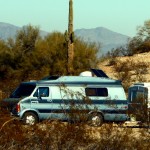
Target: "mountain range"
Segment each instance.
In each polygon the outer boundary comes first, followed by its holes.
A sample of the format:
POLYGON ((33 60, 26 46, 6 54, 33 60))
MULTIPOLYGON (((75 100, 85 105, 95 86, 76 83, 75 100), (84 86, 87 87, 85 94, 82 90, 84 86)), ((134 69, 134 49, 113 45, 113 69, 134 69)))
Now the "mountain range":
MULTIPOLYGON (((126 35, 125 35, 115 32, 103 27, 96 27, 98 28, 86 29, 77 29, 74 31, 75 35, 88 42, 93 42, 97 43, 101 45, 100 51, 98 53, 99 56, 106 53, 107 52, 114 48, 115 48, 126 45, 127 42, 130 37, 126 35)), ((0 22, 0 39, 6 40, 11 37, 11 38, 15 38, 17 31, 21 29, 22 28, 11 24, 0 22)), ((48 32, 40 30, 40 35, 43 37, 47 35, 48 33, 48 32)))
POLYGON ((103 51, 99 51, 99 55, 102 54, 104 54, 114 48, 120 47, 121 46, 125 46, 130 38, 131 37, 115 32, 103 27, 96 27, 98 28, 86 29, 79 29, 75 30, 75 35, 76 35, 82 38, 86 41, 99 43, 101 47, 100 49, 103 51))

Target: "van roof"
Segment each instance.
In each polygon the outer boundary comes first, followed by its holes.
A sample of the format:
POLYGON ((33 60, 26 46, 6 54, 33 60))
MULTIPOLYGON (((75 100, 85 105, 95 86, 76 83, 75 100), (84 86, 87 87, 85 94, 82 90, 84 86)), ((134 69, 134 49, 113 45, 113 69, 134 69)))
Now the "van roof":
MULTIPOLYGON (((89 76, 90 77, 95 76, 99 77, 110 78, 100 69, 90 69, 90 71, 85 71, 80 73, 79 76, 89 76)), ((59 78, 61 76, 48 76, 41 79, 42 80, 55 80, 59 78)))
POLYGON ((101 84, 102 85, 121 85, 121 81, 119 80, 110 79, 102 70, 96 69, 91 69, 91 77, 88 72, 88 75, 86 70, 84 73, 84 76, 83 74, 80 76, 49 76, 42 79, 38 81, 29 81, 32 82, 34 84, 43 85, 48 84, 52 85, 51 84, 55 85, 58 84, 56 85, 67 84, 75 84, 77 85, 82 84, 83 86, 83 84, 87 85, 85 84, 97 85, 101 84))
POLYGON ((100 84, 115 85, 121 85, 121 81, 119 80, 114 80, 109 78, 97 77, 80 76, 79 76, 60 76, 60 77, 54 80, 41 80, 36 82, 39 84, 100 84))

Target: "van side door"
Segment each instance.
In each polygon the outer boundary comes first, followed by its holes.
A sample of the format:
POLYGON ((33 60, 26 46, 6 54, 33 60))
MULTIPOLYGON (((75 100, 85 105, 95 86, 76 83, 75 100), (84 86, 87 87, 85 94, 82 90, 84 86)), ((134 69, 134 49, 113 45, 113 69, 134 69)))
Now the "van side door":
POLYGON ((31 109, 36 110, 34 111, 38 112, 39 118, 40 120, 50 118, 51 116, 51 111, 53 106, 50 89, 49 87, 44 87, 45 86, 41 87, 38 87, 33 95, 33 98, 31 100, 31 109))

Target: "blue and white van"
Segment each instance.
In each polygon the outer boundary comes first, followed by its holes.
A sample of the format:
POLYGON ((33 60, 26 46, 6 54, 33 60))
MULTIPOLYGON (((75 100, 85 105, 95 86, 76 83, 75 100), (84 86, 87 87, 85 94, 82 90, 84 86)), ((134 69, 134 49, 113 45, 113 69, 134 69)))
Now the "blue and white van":
POLYGON ((128 108, 128 104, 124 90, 120 81, 111 79, 106 76, 101 70, 91 69, 91 71, 87 71, 82 73, 78 76, 53 76, 47 77, 42 80, 37 81, 23 82, 17 88, 10 96, 8 100, 15 99, 17 103, 14 110, 12 108, 12 113, 17 116, 24 121, 24 123, 32 125, 42 120, 49 119, 57 119, 68 120, 69 115, 68 114, 72 113, 78 115, 75 110, 86 113, 87 121, 91 124, 96 126, 100 126, 104 121, 123 122, 127 120, 128 118, 127 112, 128 108))

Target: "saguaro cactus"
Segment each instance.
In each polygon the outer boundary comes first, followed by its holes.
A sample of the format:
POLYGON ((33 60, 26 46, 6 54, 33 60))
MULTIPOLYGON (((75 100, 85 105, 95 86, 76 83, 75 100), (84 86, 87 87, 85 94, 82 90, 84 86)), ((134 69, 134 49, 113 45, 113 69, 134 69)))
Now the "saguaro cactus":
POLYGON ((74 38, 73 25, 73 0, 69 0, 69 16, 68 31, 68 74, 72 74, 73 68, 73 63, 72 65, 74 54, 74 40, 73 42, 74 38))

